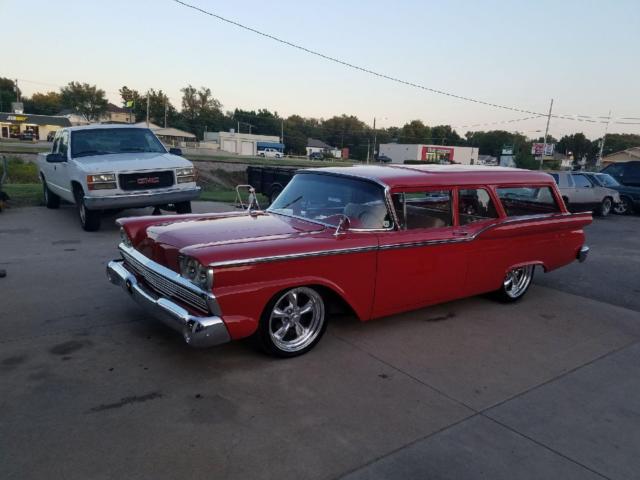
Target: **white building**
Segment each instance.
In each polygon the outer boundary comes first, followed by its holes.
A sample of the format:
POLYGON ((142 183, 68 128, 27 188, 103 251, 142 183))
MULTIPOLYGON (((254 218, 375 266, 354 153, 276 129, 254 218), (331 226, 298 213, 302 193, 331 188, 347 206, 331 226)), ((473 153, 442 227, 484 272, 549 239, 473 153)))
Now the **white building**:
POLYGON ((308 158, 314 153, 320 153, 330 155, 335 158, 342 158, 342 150, 331 146, 320 140, 311 138, 308 138, 307 143, 306 150, 306 154, 308 158))
POLYGON ((260 150, 267 148, 275 148, 283 153, 284 147, 278 136, 261 135, 242 133, 237 133, 233 130, 229 132, 205 132, 204 137, 204 141, 208 143, 216 143, 220 150, 241 155, 258 155, 260 150))
POLYGON ((416 161, 423 161, 429 163, 436 163, 473 164, 478 164, 478 156, 479 152, 477 148, 439 145, 411 144, 392 144, 379 144, 379 155, 389 157, 393 163, 403 163, 407 160, 416 161))

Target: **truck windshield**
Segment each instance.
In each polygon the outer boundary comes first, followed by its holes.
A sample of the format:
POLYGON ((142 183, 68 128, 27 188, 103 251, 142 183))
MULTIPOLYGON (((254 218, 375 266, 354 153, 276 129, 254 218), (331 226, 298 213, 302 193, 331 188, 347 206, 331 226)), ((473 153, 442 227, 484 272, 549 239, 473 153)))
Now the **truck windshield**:
POLYGON ((165 153, 166 150, 158 139, 149 129, 143 128, 101 128, 73 131, 71 134, 71 157, 76 158, 87 156, 124 153, 131 152, 142 152, 165 153))
POLYGON ((344 215, 348 217, 352 228, 371 229, 386 229, 392 226, 391 218, 387 209, 383 188, 379 185, 368 181, 327 174, 301 173, 296 175, 277 198, 268 210, 273 213, 301 218, 333 226, 337 226, 344 215))

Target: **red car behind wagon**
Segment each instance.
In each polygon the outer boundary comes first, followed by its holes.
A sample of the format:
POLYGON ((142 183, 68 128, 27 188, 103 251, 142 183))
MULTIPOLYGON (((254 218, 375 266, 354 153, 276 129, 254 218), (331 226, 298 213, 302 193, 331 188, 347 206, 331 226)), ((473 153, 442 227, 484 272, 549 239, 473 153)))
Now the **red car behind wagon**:
POLYGON ((299 171, 267 211, 120 219, 122 258, 109 263, 107 273, 112 282, 122 286, 139 304, 181 333, 188 345, 209 346, 254 335, 269 353, 286 357, 304 354, 318 342, 326 329, 328 306, 336 302, 346 305, 362 321, 491 291, 504 301, 516 301, 526 293, 537 265, 546 272, 587 257, 583 228, 592 221, 591 213, 568 213, 551 175, 540 172, 495 167, 394 165, 312 169, 299 171))

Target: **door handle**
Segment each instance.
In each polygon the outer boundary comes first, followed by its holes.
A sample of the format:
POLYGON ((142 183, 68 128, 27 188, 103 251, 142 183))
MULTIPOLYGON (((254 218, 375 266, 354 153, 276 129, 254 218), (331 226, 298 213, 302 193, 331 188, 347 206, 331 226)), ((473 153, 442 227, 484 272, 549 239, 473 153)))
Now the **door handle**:
POLYGON ((469 235, 469 232, 461 230, 457 230, 459 231, 453 231, 453 235, 458 236, 465 236, 469 235))

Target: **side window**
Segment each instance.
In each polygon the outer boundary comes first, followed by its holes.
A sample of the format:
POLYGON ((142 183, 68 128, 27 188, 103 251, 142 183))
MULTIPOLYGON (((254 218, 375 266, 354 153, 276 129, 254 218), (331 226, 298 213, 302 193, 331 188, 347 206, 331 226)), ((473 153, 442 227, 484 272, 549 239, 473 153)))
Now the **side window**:
POLYGON ((58 153, 58 149, 59 145, 60 135, 56 135, 56 136, 53 143, 52 150, 51 152, 54 153, 58 153))
POLYGON ((453 225, 452 216, 452 195, 450 190, 429 190, 431 191, 413 192, 407 192, 394 194, 392 198, 399 220, 401 229, 411 229, 434 228, 444 227, 453 225))
POLYGON ((609 174, 613 176, 621 176, 623 175, 623 171, 624 169, 620 165, 614 164, 612 164, 603 170, 603 172, 609 174))
POLYGON ((575 185, 576 188, 588 188, 592 187, 592 184, 586 176, 581 174, 577 174, 579 175, 572 175, 575 185))
POLYGON ((59 148, 58 152, 63 155, 67 156, 69 134, 65 130, 59 138, 59 148))
POLYGON ((489 194, 486 189, 459 189, 458 205, 458 209, 460 225, 464 225, 483 220, 497 218, 497 212, 489 194))
POLYGON ((523 187, 498 188, 497 193, 508 217, 544 214, 560 212, 560 209, 554 198, 551 188, 547 186, 527 186, 523 187))

